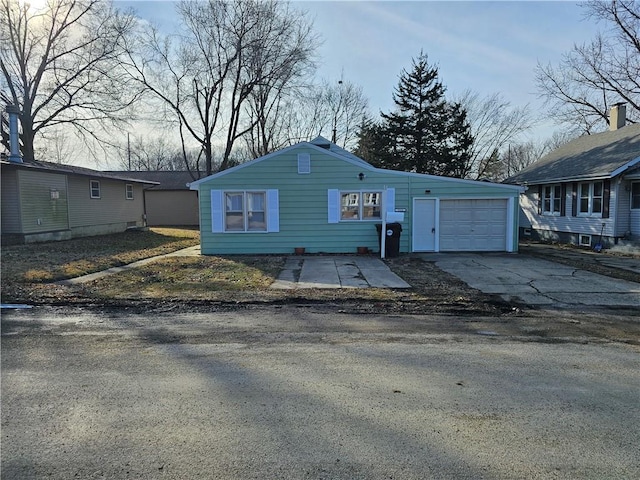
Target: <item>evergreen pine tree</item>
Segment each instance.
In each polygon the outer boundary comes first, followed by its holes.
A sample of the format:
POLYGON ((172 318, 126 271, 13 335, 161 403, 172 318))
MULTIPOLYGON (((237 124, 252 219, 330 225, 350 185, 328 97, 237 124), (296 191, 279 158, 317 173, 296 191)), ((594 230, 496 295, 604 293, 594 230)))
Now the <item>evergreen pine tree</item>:
POLYGON ((470 127, 466 119, 466 112, 459 103, 448 103, 444 96, 446 89, 439 80, 437 67, 429 65, 425 54, 421 52, 420 56, 412 61, 412 68, 410 72, 403 70, 397 87, 393 95, 396 110, 388 114, 381 113, 382 123, 362 129, 360 147, 364 147, 363 142, 367 143, 367 155, 363 158, 377 166, 391 169, 445 176, 463 177, 473 139, 470 133, 470 127))

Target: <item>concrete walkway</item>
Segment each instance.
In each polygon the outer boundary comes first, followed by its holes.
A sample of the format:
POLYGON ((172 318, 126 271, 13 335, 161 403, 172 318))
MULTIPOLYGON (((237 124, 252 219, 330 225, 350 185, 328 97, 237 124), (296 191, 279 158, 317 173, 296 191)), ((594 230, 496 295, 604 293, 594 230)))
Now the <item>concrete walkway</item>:
POLYGON ((118 273, 143 266, 163 258, 183 256, 196 256, 200 255, 200 246, 198 245, 176 251, 168 254, 160 255, 148 258, 125 265, 117 267, 113 267, 106 270, 93 273, 70 279, 55 282, 55 284, 62 285, 73 285, 85 283, 118 273))
POLYGON ((366 288, 370 287, 383 288, 410 288, 409 284, 396 275, 379 258, 360 256, 325 256, 309 257, 293 256, 288 258, 284 268, 277 280, 269 287, 275 289, 305 289, 309 288, 326 289, 349 288, 366 288))
MULTIPOLYGON (((311 257, 293 256, 288 258, 284 270, 270 288, 278 289, 315 288, 329 289, 338 288, 366 288, 370 287, 385 288, 411 288, 408 284, 395 274, 378 258, 359 256, 339 256, 333 257, 325 256, 311 257)), ((171 253, 148 258, 122 266, 110 268, 106 270, 70 279, 54 282, 60 285, 75 285, 90 282, 111 275, 143 266, 163 258, 183 256, 200 256, 200 245, 190 247, 171 253)))

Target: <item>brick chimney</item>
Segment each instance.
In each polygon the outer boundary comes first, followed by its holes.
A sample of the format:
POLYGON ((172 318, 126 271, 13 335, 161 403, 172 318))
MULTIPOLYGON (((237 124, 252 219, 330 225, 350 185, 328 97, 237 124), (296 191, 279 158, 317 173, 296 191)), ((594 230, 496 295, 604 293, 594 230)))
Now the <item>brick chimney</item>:
POLYGON ((623 101, 619 103, 615 104, 611 107, 610 113, 609 130, 614 131, 619 129, 625 126, 626 120, 626 105, 623 101))

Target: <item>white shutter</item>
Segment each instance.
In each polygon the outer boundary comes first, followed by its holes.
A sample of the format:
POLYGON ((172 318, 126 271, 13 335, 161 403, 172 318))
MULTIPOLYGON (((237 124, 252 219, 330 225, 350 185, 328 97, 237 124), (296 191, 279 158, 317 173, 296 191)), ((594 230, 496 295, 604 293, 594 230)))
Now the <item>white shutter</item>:
POLYGON ((297 155, 298 167, 298 174, 310 174, 310 154, 306 153, 301 153, 297 155))
POLYGON ((335 189, 328 189, 328 223, 338 223, 340 218, 340 194, 339 190, 335 189))
POLYGON ((394 212, 395 210, 395 188, 387 188, 386 191, 386 212, 394 212))
POLYGON ((224 231, 224 212, 223 208, 224 204, 223 199, 223 192, 220 190, 211 190, 211 213, 212 229, 212 233, 220 233, 224 231))
POLYGON ((267 192, 267 224, 268 232, 279 232, 279 191, 276 189, 268 189, 267 192))

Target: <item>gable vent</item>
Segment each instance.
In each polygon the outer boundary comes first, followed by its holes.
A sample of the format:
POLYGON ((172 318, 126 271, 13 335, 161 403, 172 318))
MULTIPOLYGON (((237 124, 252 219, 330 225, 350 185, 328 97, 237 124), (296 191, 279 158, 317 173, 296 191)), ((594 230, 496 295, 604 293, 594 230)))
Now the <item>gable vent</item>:
POLYGON ((298 174, 310 174, 310 154, 306 153, 300 153, 302 154, 298 154, 297 158, 298 168, 298 174))

